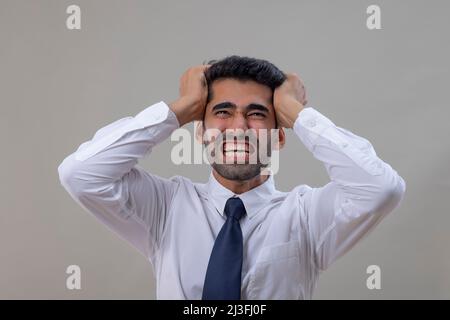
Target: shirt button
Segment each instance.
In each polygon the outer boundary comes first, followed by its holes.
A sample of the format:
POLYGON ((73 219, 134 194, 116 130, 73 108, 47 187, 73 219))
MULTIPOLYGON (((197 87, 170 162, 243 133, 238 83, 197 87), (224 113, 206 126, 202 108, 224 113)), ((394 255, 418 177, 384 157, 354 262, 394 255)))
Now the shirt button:
POLYGON ((344 142, 340 145, 344 148, 346 148, 348 145, 348 143, 344 142))
POLYGON ((312 127, 316 126, 316 120, 314 119, 309 119, 307 122, 307 126, 312 127))

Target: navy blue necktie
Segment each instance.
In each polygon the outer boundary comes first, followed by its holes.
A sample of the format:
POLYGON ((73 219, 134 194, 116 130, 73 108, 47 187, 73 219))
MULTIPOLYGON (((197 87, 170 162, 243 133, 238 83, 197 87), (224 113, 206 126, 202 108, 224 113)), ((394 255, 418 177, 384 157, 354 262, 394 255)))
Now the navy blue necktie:
POLYGON ((204 283, 202 300, 240 300, 241 286, 241 276, 243 256, 243 240, 242 233, 239 222, 240 218, 246 213, 242 200, 239 198, 229 198, 226 203, 224 211, 227 218, 218 235, 213 247, 208 266, 204 283))

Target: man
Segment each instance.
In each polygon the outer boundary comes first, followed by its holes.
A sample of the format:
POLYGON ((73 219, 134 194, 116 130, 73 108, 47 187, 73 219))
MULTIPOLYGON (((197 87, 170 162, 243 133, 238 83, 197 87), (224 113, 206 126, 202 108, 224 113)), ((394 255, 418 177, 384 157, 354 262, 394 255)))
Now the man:
MULTIPOLYGON (((405 191, 404 181, 390 166, 378 158, 369 141, 333 124, 330 120, 313 108, 307 107, 304 86, 296 74, 285 74, 268 61, 245 57, 231 56, 210 64, 189 68, 180 79, 180 98, 169 105, 162 101, 147 108, 135 116, 121 119, 99 130, 91 140, 82 144, 75 153, 68 156, 58 168, 61 183, 79 204, 139 250, 153 265, 157 286, 157 299, 310 299, 320 272, 345 253, 399 204, 405 191), (229 161, 213 161, 209 181, 203 184, 178 176, 167 179, 149 173, 136 164, 157 144, 165 140, 176 129, 194 120, 204 121, 198 128, 200 132, 216 129, 220 134, 208 139, 206 133, 200 136, 206 147, 214 140, 221 142, 221 152, 212 152, 213 158, 229 161), (268 145, 268 151, 282 148, 286 139, 283 127, 292 129, 310 152, 324 164, 331 181, 320 189, 301 184, 289 192, 281 192, 275 189, 273 175, 261 174, 266 165, 259 160, 250 164, 249 155, 268 145), (246 140, 229 139, 224 133, 231 129, 260 133, 268 129, 279 129, 276 141, 260 144, 261 134, 252 145, 246 140)), ((289 168, 293 174, 302 167, 289 168)))

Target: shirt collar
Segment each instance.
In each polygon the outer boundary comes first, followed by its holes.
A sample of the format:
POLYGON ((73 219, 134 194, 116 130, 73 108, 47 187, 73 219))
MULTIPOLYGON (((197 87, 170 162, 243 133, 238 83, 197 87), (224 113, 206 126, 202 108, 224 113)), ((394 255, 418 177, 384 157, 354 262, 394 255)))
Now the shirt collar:
POLYGON ((243 202, 247 214, 250 219, 272 199, 276 191, 274 183, 274 179, 272 175, 262 184, 246 192, 239 194, 235 194, 217 181, 212 172, 206 185, 209 199, 211 199, 217 211, 223 216, 224 214, 225 205, 228 199, 232 197, 239 197, 243 202))

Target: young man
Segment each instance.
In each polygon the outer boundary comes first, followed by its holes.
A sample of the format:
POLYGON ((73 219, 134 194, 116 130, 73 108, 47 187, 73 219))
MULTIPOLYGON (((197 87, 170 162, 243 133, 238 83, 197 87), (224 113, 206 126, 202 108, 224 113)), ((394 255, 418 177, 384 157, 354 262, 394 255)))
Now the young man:
MULTIPOLYGON (((139 250, 153 265, 157 286, 157 299, 310 299, 320 272, 351 248, 401 202, 405 189, 404 181, 388 164, 379 159, 370 142, 340 127, 313 108, 304 106, 306 102, 304 87, 297 75, 283 73, 268 61, 246 57, 232 56, 213 63, 188 69, 180 79, 180 98, 169 105, 162 101, 147 108, 135 116, 121 119, 99 130, 91 141, 85 142, 58 167, 61 183, 79 204, 139 250), (205 145, 220 142, 220 152, 215 152, 213 159, 226 161, 212 161, 212 171, 208 182, 203 184, 178 176, 167 179, 149 173, 137 164, 157 144, 165 140, 176 129, 194 120, 203 120, 197 129, 203 133, 214 128, 216 136, 199 135, 205 145), (284 146, 285 134, 283 127, 292 129, 314 157, 324 163, 331 181, 323 187, 315 188, 302 184, 287 192, 276 191, 273 175, 261 174, 265 166, 259 159, 251 164, 250 155, 266 146, 269 151, 284 146), (224 134, 228 130, 262 133, 278 128, 277 142, 260 143, 260 136, 251 144, 247 138, 239 140, 224 134)), ((291 169, 292 174, 303 169, 300 164, 291 169)))

